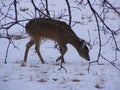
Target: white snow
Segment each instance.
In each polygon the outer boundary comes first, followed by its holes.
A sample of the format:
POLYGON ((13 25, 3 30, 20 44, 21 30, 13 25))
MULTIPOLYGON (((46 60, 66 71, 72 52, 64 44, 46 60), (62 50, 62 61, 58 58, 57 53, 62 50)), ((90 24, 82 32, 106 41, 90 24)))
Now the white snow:
MULTIPOLYGON (((88 69, 87 71, 88 66, 88 62, 78 56, 76 51, 72 46, 68 45, 69 50, 65 56, 66 64, 63 64, 67 71, 67 74, 64 69, 58 70, 60 67, 55 60, 59 54, 58 51, 53 48, 49 48, 47 47, 52 47, 53 42, 51 41, 46 41, 43 45, 42 43, 41 50, 42 54, 45 60, 45 64, 41 64, 41 63, 38 57, 34 51, 34 47, 31 48, 28 58, 27 66, 26 67, 22 67, 21 64, 23 58, 26 42, 30 39, 24 39, 22 40, 15 41, 16 45, 18 45, 19 49, 19 50, 11 46, 9 52, 7 61, 8 63, 7 64, 3 64, 4 62, 4 56, 6 49, 5 50, 6 41, 2 40, 0 42, 0 46, 1 44, 0 50, 2 50, 0 53, 0 90, 47 90, 57 90, 55 89, 62 90, 99 90, 97 89, 104 90, 119 90, 120 88, 120 71, 117 70, 112 66, 108 63, 104 62, 105 63, 104 65, 100 65, 92 64, 90 68, 90 72, 88 75, 88 69), (47 45, 47 43, 50 43, 50 45, 47 45)), ((120 63, 118 63, 117 66, 120 67, 120 63)))
MULTIPOLYGON (((41 48, 40 50, 43 57, 45 61, 45 64, 41 64, 41 63, 36 53, 35 54, 34 46, 31 48, 28 57, 27 62, 25 67, 21 66, 21 63, 23 60, 25 49, 26 44, 29 40, 28 36, 27 38, 22 39, 18 40, 14 40, 14 44, 18 47, 18 49, 16 48, 12 45, 10 45, 9 51, 7 59, 7 64, 4 64, 5 55, 6 53, 6 49, 8 44, 8 40, 4 39, 0 39, 0 90, 120 90, 120 71, 119 71, 107 62, 101 58, 100 57, 102 63, 104 63, 104 65, 97 65, 96 63, 92 64, 90 68, 90 72, 88 74, 88 66, 89 62, 79 56, 77 52, 73 46, 69 45, 67 45, 68 49, 67 53, 65 55, 65 59, 66 63, 64 64, 63 65, 67 71, 67 74, 64 69, 58 70, 60 68, 59 63, 61 62, 55 62, 56 58, 60 55, 58 49, 57 51, 54 47, 54 41, 47 40, 47 41, 41 44, 41 48)), ((98 41, 94 41, 97 39, 98 40, 97 34, 96 29, 96 25, 94 22, 90 22, 86 25, 76 25, 73 29, 78 36, 88 41, 89 39, 88 34, 88 30, 89 30, 91 37, 91 44, 95 44, 91 50, 90 49, 90 54, 91 60, 96 60, 97 56, 98 48, 98 41)), ((105 50, 102 52, 109 60, 113 61, 114 57, 112 47, 111 43, 108 43, 110 44, 102 48, 105 50)), ((12 28, 10 32, 13 34, 13 33, 22 32, 21 29, 24 29, 23 28, 16 26, 12 28)), ((112 22, 109 22, 108 20, 108 24, 113 25, 114 25, 113 29, 116 28, 119 23, 117 24, 112 24, 119 21, 120 21, 120 18, 112 17, 115 18, 112 22)), ((115 64, 119 69, 120 67, 120 53, 118 53, 118 59, 115 63, 115 64)), ((78 18, 82 16, 84 14, 87 16, 85 17, 89 16, 88 10, 86 8, 86 11, 81 11, 81 16, 78 16, 78 18)), ((104 39, 103 42, 107 42, 106 41, 109 37, 109 35, 105 37, 104 33, 103 35, 102 33, 104 39)), ((88 19, 82 19, 84 20, 80 22, 82 22, 86 23, 88 19)), ((116 37, 119 41, 120 36, 116 37)), ((24 7, 24 5, 19 4, 22 5, 19 7, 24 7)), ((77 20, 77 16, 73 19, 77 20)), ((57 6, 54 6, 55 1, 52 6, 55 7, 57 6)), ((31 4, 28 4, 29 8, 31 4)), ((91 20, 94 20, 93 16, 91 20)))

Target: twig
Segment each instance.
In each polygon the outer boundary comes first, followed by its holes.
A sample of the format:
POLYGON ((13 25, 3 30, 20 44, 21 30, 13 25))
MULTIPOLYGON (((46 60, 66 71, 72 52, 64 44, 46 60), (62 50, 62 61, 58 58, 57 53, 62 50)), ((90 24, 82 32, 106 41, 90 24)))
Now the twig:
MULTIPOLYGON (((115 38, 114 30, 113 32, 109 26, 107 26, 107 25, 104 21, 96 11, 92 6, 90 1, 88 0, 87 1, 88 3, 90 8, 94 15, 96 21, 98 34, 99 40, 99 50, 98 54, 97 59, 96 61, 89 62, 88 71, 89 74, 90 66, 92 63, 96 63, 97 61, 98 65, 100 65, 102 64, 99 64, 99 60, 101 56, 103 58, 102 54, 101 53, 101 52, 102 48, 101 50, 102 45, 101 38, 100 30, 99 26, 100 28, 99 24, 98 19, 102 22, 105 27, 111 32, 113 40, 114 40, 115 45, 116 49, 115 50, 119 50, 116 39, 115 38)), ((120 69, 116 66, 106 59, 104 58, 104 60, 106 60, 110 63, 117 69, 120 71, 120 69)), ((117 61, 117 51, 115 53, 116 59, 117 61)))
POLYGON ((109 1, 108 3, 108 0, 104 0, 104 2, 110 6, 120 17, 120 12, 114 7, 112 5, 109 1))
POLYGON ((16 0, 14 0, 14 4, 15 14, 15 19, 17 23, 18 18, 17 13, 17 5, 15 4, 17 4, 16 0))
POLYGON ((87 69, 89 74, 90 70, 90 65, 93 63, 97 63, 97 65, 102 65, 104 64, 100 64, 98 60, 90 62, 89 61, 88 69, 87 69))
POLYGON ((7 60, 9 48, 11 43, 11 39, 9 38, 8 37, 9 42, 6 50, 5 61, 4 63, 7 64, 7 60))
POLYGON ((48 8, 48 0, 44 0, 46 1, 46 9, 45 9, 47 13, 47 14, 50 18, 50 14, 48 8))
POLYGON ((42 14, 46 17, 51 18, 49 16, 44 13, 39 9, 37 7, 34 2, 34 0, 31 0, 32 3, 35 9, 36 10, 42 14))
POLYGON ((67 72, 66 68, 61 64, 63 64, 61 59, 60 68, 58 70, 64 69, 66 73, 67 73, 67 72))
POLYGON ((10 43, 9 41, 7 48, 5 58, 5 62, 3 63, 7 64, 7 60, 8 52, 10 44, 10 43))
POLYGON ((93 13, 96 21, 98 33, 99 41, 99 50, 97 60, 94 62, 98 62, 100 57, 101 51, 101 36, 100 32, 98 19, 96 13, 96 12, 93 8, 89 0, 87 0, 91 10, 92 10, 93 13))
POLYGON ((102 55, 101 56, 102 58, 108 62, 114 67, 118 70, 120 71, 120 67, 119 69, 116 65, 115 67, 115 63, 111 62, 108 60, 102 55))
POLYGON ((71 24, 72 18, 70 5, 68 0, 65 0, 67 4, 68 8, 69 16, 69 26, 71 26, 71 24))

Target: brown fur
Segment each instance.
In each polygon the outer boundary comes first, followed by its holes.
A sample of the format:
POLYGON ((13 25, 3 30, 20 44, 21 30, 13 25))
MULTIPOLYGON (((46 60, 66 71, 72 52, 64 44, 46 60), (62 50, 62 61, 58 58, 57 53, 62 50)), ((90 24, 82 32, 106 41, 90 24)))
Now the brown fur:
POLYGON ((58 57, 56 61, 61 60, 62 60, 63 64, 65 62, 64 59, 64 54, 65 54, 67 50, 67 46, 66 46, 68 43, 74 46, 77 51, 78 51, 79 55, 89 61, 90 60, 88 47, 85 44, 84 40, 78 38, 71 28, 64 22, 52 19, 42 18, 37 18, 30 20, 26 25, 26 32, 30 35, 31 39, 28 43, 27 42, 26 49, 24 59, 25 63, 27 60, 27 56, 30 48, 34 43, 35 45, 35 49, 42 63, 44 63, 44 61, 40 53, 39 49, 40 43, 42 39, 42 38, 46 38, 51 39, 57 42, 59 46, 61 55, 62 56, 58 57))

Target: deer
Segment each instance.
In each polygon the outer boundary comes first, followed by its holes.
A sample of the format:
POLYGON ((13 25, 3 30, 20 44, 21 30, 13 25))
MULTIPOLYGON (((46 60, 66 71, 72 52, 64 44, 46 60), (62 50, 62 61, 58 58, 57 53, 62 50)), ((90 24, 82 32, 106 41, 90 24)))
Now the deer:
POLYGON ((26 31, 26 32, 30 37, 30 41, 26 44, 26 48, 24 56, 24 62, 27 62, 27 58, 29 50, 31 47, 32 46, 35 44, 35 50, 38 56, 43 64, 45 63, 43 58, 40 52, 40 46, 41 42, 44 38, 53 40, 53 41, 57 42, 58 48, 59 46, 60 56, 55 60, 57 61, 61 60, 62 63, 65 63, 64 56, 67 51, 67 46, 65 45, 70 44, 77 50, 77 51, 79 55, 83 58, 88 61, 90 61, 89 50, 85 40, 84 40, 80 38, 75 34, 71 28, 66 22, 53 19, 49 18, 36 18, 32 19, 27 23, 25 27, 26 31))

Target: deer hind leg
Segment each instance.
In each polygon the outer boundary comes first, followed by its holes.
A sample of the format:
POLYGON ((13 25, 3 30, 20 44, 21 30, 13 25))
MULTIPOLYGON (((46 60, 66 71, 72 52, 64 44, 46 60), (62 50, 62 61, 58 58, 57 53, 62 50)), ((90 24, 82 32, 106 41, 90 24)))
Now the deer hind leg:
POLYGON ((27 58, 30 47, 33 46, 34 42, 32 39, 26 44, 26 48, 24 56, 24 62, 27 62, 27 58))
POLYGON ((57 61, 61 60, 62 63, 65 63, 64 56, 64 55, 67 51, 67 49, 66 45, 61 45, 59 46, 60 50, 61 56, 60 56, 55 60, 57 61))
POLYGON ((40 59, 43 64, 44 62, 44 61, 41 54, 39 50, 40 46, 40 42, 38 41, 36 41, 35 44, 35 48, 36 52, 40 59))

